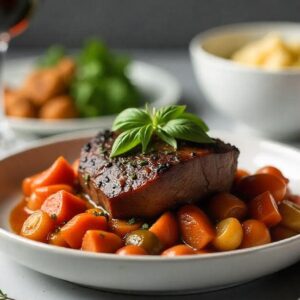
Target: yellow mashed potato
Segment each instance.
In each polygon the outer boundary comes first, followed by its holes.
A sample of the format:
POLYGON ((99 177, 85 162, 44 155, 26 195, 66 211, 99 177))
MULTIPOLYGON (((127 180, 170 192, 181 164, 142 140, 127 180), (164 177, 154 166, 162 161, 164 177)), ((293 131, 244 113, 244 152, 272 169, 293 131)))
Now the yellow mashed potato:
POLYGON ((269 70, 279 70, 289 68, 300 68, 300 42, 285 41, 278 34, 271 33, 259 40, 254 41, 247 44, 232 54, 231 59, 234 61, 245 65, 257 67, 269 70))

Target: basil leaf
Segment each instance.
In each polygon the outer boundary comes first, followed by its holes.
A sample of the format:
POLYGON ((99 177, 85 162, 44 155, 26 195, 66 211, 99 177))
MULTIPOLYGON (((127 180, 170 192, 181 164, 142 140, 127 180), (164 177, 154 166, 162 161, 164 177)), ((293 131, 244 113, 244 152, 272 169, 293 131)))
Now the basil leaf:
POLYGON ((136 129, 128 130, 121 133, 116 139, 113 144, 111 152, 110 157, 114 157, 122 154, 129 151, 130 150, 137 146, 140 142, 140 135, 139 137, 140 127, 136 129))
POLYGON ((142 126, 144 127, 140 128, 139 135, 140 142, 142 143, 142 151, 145 152, 147 151, 148 145, 151 139, 153 133, 153 129, 152 124, 148 124, 150 125, 142 126))
POLYGON ((166 106, 159 109, 157 111, 154 117, 157 123, 161 125, 168 122, 169 120, 178 118, 178 117, 182 115, 186 108, 186 106, 182 105, 181 106, 177 105, 172 105, 170 106, 166 106))
POLYGON ((173 147, 175 149, 177 149, 177 142, 175 138, 171 136, 163 130, 162 129, 158 129, 156 132, 157 136, 166 143, 173 147))
POLYGON ((202 143, 212 143, 214 142, 205 132, 201 127, 189 120, 185 119, 175 119, 170 121, 169 121, 166 125, 162 127, 163 131, 164 131, 171 136, 177 139, 185 140, 193 142, 202 143))
POLYGON ((150 117, 148 113, 144 110, 142 109, 132 108, 130 108, 126 109, 117 116, 113 124, 112 130, 120 130, 125 131, 127 130, 136 128, 141 127, 152 122, 150 117))
POLYGON ((206 132, 210 130, 209 129, 205 122, 201 119, 195 115, 187 112, 185 112, 179 117, 185 119, 186 119, 191 121, 200 127, 206 132))

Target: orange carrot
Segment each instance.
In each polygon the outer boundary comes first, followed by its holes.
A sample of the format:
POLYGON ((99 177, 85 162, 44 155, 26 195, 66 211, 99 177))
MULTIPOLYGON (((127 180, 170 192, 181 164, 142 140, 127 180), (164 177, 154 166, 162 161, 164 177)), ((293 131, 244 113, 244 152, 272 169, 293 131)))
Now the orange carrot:
POLYGON ((75 216, 67 223, 62 227, 60 232, 63 238, 71 248, 79 249, 81 246, 83 237, 87 230, 97 229, 100 230, 107 230, 107 222, 105 217, 101 216, 96 216, 89 213, 83 213, 75 216))
POLYGON ((82 245, 82 247, 81 247, 83 251, 98 252, 103 253, 113 253, 117 251, 118 249, 122 247, 123 243, 120 237, 116 234, 100 230, 88 230, 85 234, 83 238, 82 245))
POLYGON ((179 245, 174 246, 165 250, 161 255, 164 256, 169 256, 169 257, 185 255, 193 255, 197 254, 197 251, 188 246, 183 244, 179 244, 179 245))
POLYGON ((49 237, 49 244, 61 247, 69 247, 65 240, 63 238, 59 230, 58 232, 56 232, 52 233, 49 237))
POLYGON ((62 190, 52 195, 45 200, 41 208, 41 210, 47 213, 51 216, 56 219, 57 224, 61 224, 63 222, 69 221, 72 217, 79 213, 86 211, 86 202, 83 200, 67 192, 62 190))
POLYGON ((179 236, 179 230, 178 226, 177 221, 173 213, 169 212, 165 212, 150 228, 149 231, 153 232, 159 239, 165 248, 169 248, 173 246, 178 242, 179 236))
POLYGON ((257 220, 251 219, 250 219, 242 223, 243 231, 243 239, 240 248, 245 248, 257 246, 269 243, 271 242, 270 232, 263 222, 257 220))
POLYGON ((75 160, 72 165, 73 170, 76 177, 77 179, 78 175, 78 172, 80 160, 79 158, 75 160))
POLYGON ((262 221, 267 227, 271 227, 276 225, 280 222, 282 218, 280 214, 276 203, 272 195, 269 191, 267 191, 251 200, 249 204, 249 209, 251 217, 258 220, 262 221))
POLYGON ((212 218, 216 221, 220 221, 227 218, 234 217, 232 218, 237 218, 239 220, 243 219, 246 216, 247 212, 247 205, 241 200, 235 196, 229 193, 222 192, 217 194, 213 197, 210 200, 208 204, 208 212, 211 217, 212 218))
POLYGON ((131 255, 146 255, 148 254, 145 249, 139 246, 135 245, 128 245, 119 249, 116 253, 116 254, 124 256, 131 255))
POLYGON ((22 190, 24 195, 28 197, 29 196, 30 196, 32 192, 32 188, 31 188, 33 181, 41 175, 41 173, 34 175, 30 177, 27 177, 23 180, 22 185, 22 190))
POLYGON ((276 225, 278 226, 273 227, 270 229, 271 233, 272 240, 277 241, 292 237, 293 236, 297 235, 298 233, 292 230, 281 225, 276 225))
POLYGON ((142 227, 143 222, 138 220, 133 219, 127 220, 115 219, 111 219, 109 223, 110 230, 122 238, 126 236, 129 233, 133 231, 137 230, 142 227))
POLYGON ((198 250, 203 248, 213 240, 215 236, 215 232, 214 229, 205 213, 199 208, 194 205, 186 205, 181 207, 178 213, 179 225, 183 241, 193 248, 198 250))
POLYGON ((62 184, 73 185, 75 180, 75 174, 72 167, 63 157, 59 157, 52 165, 50 168, 43 172, 38 176, 34 179, 31 185, 31 190, 33 190, 37 188, 38 187, 46 186, 58 184, 62 184))
POLYGON ((74 193, 74 191, 72 187, 68 185, 58 184, 60 185, 55 185, 40 187, 36 188, 33 192, 28 199, 27 203, 27 207, 31 210, 36 210, 40 209, 43 203, 48 197, 57 192, 62 190, 66 191, 70 193, 74 193))
POLYGON ((53 231, 55 227, 55 223, 53 219, 46 213, 40 210, 38 210, 29 216, 25 221, 22 227, 20 235, 29 239, 36 240, 34 241, 46 242, 48 235, 53 231))
POLYGON ((233 186, 237 186, 236 185, 241 179, 250 175, 251 174, 247 171, 243 169, 237 169, 236 173, 235 174, 233 186))

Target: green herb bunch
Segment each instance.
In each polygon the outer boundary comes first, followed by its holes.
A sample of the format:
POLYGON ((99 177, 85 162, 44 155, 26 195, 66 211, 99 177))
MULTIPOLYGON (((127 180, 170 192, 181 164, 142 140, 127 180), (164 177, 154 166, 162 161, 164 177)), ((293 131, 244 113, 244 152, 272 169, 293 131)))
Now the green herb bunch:
POLYGON ((139 145, 141 145, 143 152, 147 152, 148 147, 153 136, 156 136, 175 149, 177 148, 177 140, 184 140, 199 143, 211 143, 215 142, 207 135, 208 128, 206 124, 199 118, 196 115, 186 112, 186 106, 180 105, 173 105, 169 106, 166 106, 159 109, 151 109, 147 106, 143 109, 133 108, 129 108, 120 113, 116 118, 112 130, 121 132, 114 142, 110 156, 113 157, 123 154, 129 151, 139 145))

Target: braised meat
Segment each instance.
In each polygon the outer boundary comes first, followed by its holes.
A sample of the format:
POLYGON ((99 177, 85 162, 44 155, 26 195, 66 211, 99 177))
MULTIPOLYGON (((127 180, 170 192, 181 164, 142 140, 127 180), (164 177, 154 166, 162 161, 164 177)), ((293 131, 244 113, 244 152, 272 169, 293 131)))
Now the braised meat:
POLYGON ((200 144, 185 142, 179 142, 176 152, 167 145, 159 141, 155 141, 149 153, 143 154, 137 150, 123 156, 113 158, 109 157, 112 145, 116 137, 116 133, 109 131, 104 131, 99 134, 83 147, 80 158, 79 173, 80 183, 84 190, 96 204, 102 205, 114 218, 122 218, 139 217, 152 218, 173 207, 183 203, 189 203, 198 201, 209 195, 217 192, 229 190, 235 175, 239 150, 235 147, 216 139, 214 144, 200 144))

